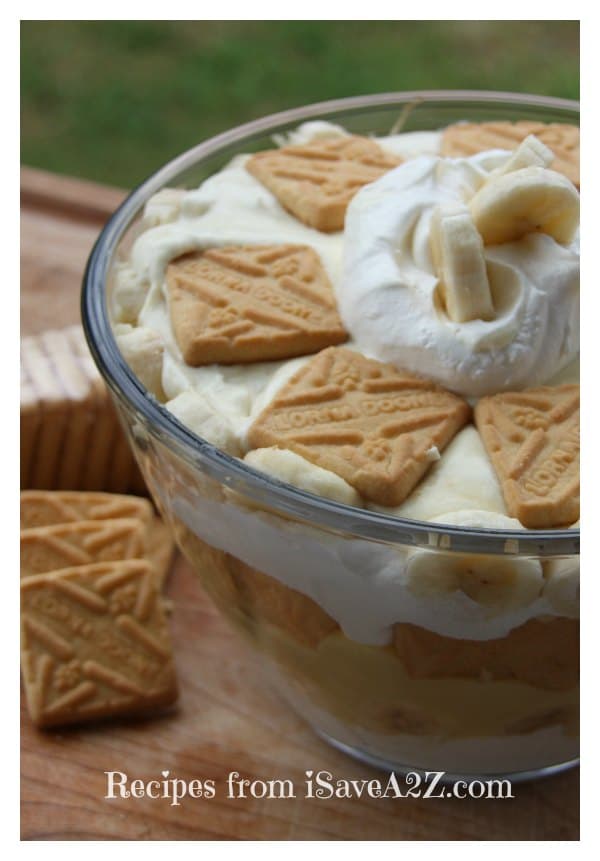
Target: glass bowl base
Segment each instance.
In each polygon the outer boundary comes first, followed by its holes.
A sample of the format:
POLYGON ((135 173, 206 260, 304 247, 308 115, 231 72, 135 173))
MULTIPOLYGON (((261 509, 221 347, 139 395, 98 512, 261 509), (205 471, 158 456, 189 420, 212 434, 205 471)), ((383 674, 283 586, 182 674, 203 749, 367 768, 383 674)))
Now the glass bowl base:
POLYGON ((576 734, 567 733, 560 725, 547 726, 530 733, 492 737, 487 736, 448 739, 422 734, 376 732, 342 721, 309 697, 306 691, 271 665, 267 679, 285 701, 311 728, 322 740, 354 759, 385 772, 394 772, 399 775, 419 774, 423 780, 423 792, 427 773, 431 782, 434 773, 439 774, 438 783, 448 785, 460 781, 483 781, 502 780, 517 783, 554 775, 579 765, 579 740, 576 734))
MULTIPOLYGON (((513 772, 485 773, 471 774, 442 772, 438 783, 448 785, 461 781, 468 783, 478 781, 503 780, 515 784, 556 775, 562 772, 579 766, 579 757, 571 760, 539 768, 513 772)), ((392 762, 361 749, 347 744, 329 735, 319 728, 311 725, 314 732, 328 744, 352 758, 379 770, 404 776, 408 775, 419 774, 424 781, 431 778, 436 772, 432 769, 426 769, 401 763, 392 762)), ((423 794, 426 788, 423 784, 423 794)))

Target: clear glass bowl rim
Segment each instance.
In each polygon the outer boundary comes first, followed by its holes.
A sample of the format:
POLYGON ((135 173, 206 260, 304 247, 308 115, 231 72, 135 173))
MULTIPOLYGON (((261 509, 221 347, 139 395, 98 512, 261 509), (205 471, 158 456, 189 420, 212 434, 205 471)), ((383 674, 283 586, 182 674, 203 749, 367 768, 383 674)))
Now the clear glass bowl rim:
POLYGON ((275 113, 233 128, 206 140, 177 156, 161 167, 132 191, 103 228, 90 254, 84 275, 81 302, 82 320, 89 347, 100 372, 114 395, 134 409, 146 432, 158 439, 191 466, 276 512, 293 516, 317 528, 329 528, 359 538, 403 545, 437 545, 441 536, 449 536, 452 552, 519 556, 561 556, 579 554, 579 529, 525 530, 503 530, 472 528, 395 517, 364 509, 353 508, 300 490, 261 473, 202 439, 182 424, 163 406, 149 395, 121 356, 112 331, 106 299, 106 283, 113 257, 122 237, 147 200, 181 173, 225 149, 258 136, 281 131, 296 123, 316 119, 334 118, 341 121, 343 112, 391 107, 430 101, 446 103, 465 102, 487 107, 498 106, 528 107, 568 112, 579 111, 579 102, 551 97, 490 91, 430 90, 385 93, 326 101, 275 113))

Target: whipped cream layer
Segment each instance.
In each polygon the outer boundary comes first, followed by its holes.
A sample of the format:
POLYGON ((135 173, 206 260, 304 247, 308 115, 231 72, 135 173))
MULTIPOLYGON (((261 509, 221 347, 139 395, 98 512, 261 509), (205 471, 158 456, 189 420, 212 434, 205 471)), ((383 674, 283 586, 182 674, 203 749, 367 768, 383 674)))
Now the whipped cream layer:
MULTIPOLYGON (((560 616, 577 617, 578 611, 574 596, 580 573, 575 561, 560 571, 551 570, 548 563, 506 555, 493 558, 440 552, 424 549, 396 547, 339 535, 246 506, 239 495, 228 492, 222 499, 207 497, 205 489, 196 491, 192 486, 172 497, 168 488, 156 487, 164 506, 194 534, 214 548, 227 553, 309 597, 334 618, 348 638, 367 645, 385 645, 391 643, 394 623, 408 622, 444 636, 461 639, 486 640, 499 638, 533 618, 560 616), (554 588, 554 578, 559 577, 559 589, 554 588)), ((518 522, 502 515, 490 516, 485 512, 469 512, 467 516, 438 518, 437 529, 444 520, 458 525, 518 529, 518 522)), ((451 550, 451 535, 431 535, 451 550)))
POLYGON ((429 378, 462 395, 475 397, 542 384, 574 360, 579 350, 579 239, 564 247, 549 236, 533 232, 520 240, 484 248, 495 313, 494 319, 455 323, 447 315, 440 298, 430 251, 430 223, 436 205, 466 203, 495 169, 507 162, 507 152, 491 151, 464 159, 444 159, 433 155, 411 159, 359 191, 351 202, 346 215, 343 274, 336 290, 340 313, 358 348, 366 354, 429 378))

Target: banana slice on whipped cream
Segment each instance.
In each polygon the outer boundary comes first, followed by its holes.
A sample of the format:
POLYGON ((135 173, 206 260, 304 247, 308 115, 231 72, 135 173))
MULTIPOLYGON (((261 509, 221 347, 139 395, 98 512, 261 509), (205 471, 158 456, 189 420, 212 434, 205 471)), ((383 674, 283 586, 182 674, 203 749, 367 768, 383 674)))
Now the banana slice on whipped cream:
POLYGON ((528 135, 521 143, 508 160, 503 166, 492 171, 492 177, 506 174, 527 167, 534 167, 549 168, 554 159, 554 152, 534 135, 528 135))
POLYGON ((564 175, 540 166, 529 166, 491 177, 470 200, 469 205, 475 224, 485 245, 500 244, 518 240, 530 233, 539 232, 551 236, 559 243, 565 245, 573 239, 579 224, 580 200, 578 190, 564 175))
POLYGON ((430 246, 434 266, 439 278, 441 295, 449 317, 456 322, 465 322, 476 318, 487 319, 493 318, 494 312, 486 268, 483 242, 468 208, 464 205, 458 203, 437 206, 432 217, 430 229, 430 246))
POLYGON ((573 239, 579 224, 579 193, 573 184, 563 175, 547 168, 553 159, 553 152, 534 136, 527 137, 503 166, 492 172, 487 180, 471 198, 468 204, 447 204, 435 207, 430 224, 430 250, 435 271, 439 279, 440 293, 449 318, 454 322, 463 323, 474 319, 491 320, 494 316, 493 299, 487 272, 484 246, 516 241, 533 232, 545 233, 564 246, 573 239))

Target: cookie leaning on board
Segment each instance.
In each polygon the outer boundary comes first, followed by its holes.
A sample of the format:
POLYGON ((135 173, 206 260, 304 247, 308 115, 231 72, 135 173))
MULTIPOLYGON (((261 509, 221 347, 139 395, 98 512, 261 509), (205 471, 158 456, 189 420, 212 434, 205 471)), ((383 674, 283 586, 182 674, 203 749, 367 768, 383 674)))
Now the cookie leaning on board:
POLYGON ((134 519, 125 518, 108 521, 83 521, 22 530, 21 535, 21 578, 79 565, 85 565, 103 561, 114 561, 135 558, 142 558, 145 554, 146 525, 134 519))
POLYGON ((113 494, 96 492, 28 490, 20 493, 20 530, 62 524, 84 520, 97 521, 126 518, 135 518, 150 527, 154 517, 153 507, 148 500, 140 497, 121 494, 113 494))
POLYGON ((35 725, 46 727, 119 715, 144 713, 173 703, 178 694, 166 617, 166 603, 160 593, 172 559, 174 544, 169 532, 146 499, 114 494, 65 491, 25 491, 21 495, 21 660, 28 708, 35 725))

